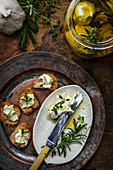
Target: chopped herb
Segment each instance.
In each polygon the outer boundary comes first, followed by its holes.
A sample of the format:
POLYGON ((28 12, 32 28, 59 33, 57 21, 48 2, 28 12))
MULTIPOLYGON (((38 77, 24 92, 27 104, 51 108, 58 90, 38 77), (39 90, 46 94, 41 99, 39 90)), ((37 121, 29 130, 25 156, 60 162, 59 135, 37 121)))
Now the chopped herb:
POLYGON ((60 99, 64 99, 63 98, 60 94, 59 97, 60 99))
POLYGON ((2 116, 2 118, 6 118, 6 116, 2 116))
POLYGON ((14 115, 17 113, 17 112, 16 111, 11 114, 14 115))
POLYGON ((7 116, 9 119, 12 117, 11 112, 13 109, 13 107, 9 112, 7 116))
POLYGON ((51 85, 55 85, 54 81, 55 82, 54 80, 50 82, 51 85))
POLYGON ((57 151, 59 155, 59 156, 63 154, 65 158, 67 153, 67 148, 70 152, 71 150, 70 145, 71 143, 75 143, 82 144, 82 140, 86 138, 87 137, 86 135, 87 129, 87 124, 82 122, 78 122, 80 121, 78 119, 82 120, 81 119, 81 118, 84 119, 81 117, 80 116, 77 120, 75 119, 73 119, 73 124, 74 128, 73 129, 71 128, 67 128, 70 130, 66 133, 63 131, 61 135, 61 137, 58 137, 56 143, 50 150, 48 154, 52 153, 51 154, 52 157, 56 155, 57 151), (83 133, 81 132, 84 128, 86 131, 86 132, 83 133))
POLYGON ((25 132, 24 130, 24 133, 28 133, 29 131, 30 130, 26 130, 25 132))
POLYGON ((7 117, 10 119, 12 116, 11 117, 10 113, 8 113, 7 117))
POLYGON ((54 110, 54 112, 57 116, 58 109, 64 107, 62 105, 66 102, 64 100, 60 102, 57 103, 57 105, 56 103, 52 109, 53 112, 54 110))
POLYGON ((24 129, 21 130, 22 138, 24 135, 24 129))
POLYGON ((24 134, 29 132, 29 130, 26 130, 22 129, 21 132, 23 138, 24 134))
POLYGON ((66 99, 66 101, 69 101, 71 99, 66 99))
POLYGON ((49 83, 45 83, 45 82, 41 84, 40 83, 40 87, 43 87, 44 84, 48 84, 55 85, 55 82, 54 84, 55 81, 50 81, 49 83))
POLYGON ((40 87, 43 87, 43 84, 41 84, 40 87))

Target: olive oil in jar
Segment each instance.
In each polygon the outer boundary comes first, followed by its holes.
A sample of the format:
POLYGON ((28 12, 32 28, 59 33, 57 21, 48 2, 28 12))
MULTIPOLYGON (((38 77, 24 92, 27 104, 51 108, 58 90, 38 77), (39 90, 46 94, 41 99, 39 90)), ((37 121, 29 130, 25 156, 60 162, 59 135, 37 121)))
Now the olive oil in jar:
POLYGON ((64 27, 65 35, 73 51, 78 55, 82 57, 89 58, 95 58, 99 57, 104 56, 112 52, 113 52, 113 0, 86 0, 88 1, 82 0, 73 0, 70 5, 65 15, 64 22, 64 27))

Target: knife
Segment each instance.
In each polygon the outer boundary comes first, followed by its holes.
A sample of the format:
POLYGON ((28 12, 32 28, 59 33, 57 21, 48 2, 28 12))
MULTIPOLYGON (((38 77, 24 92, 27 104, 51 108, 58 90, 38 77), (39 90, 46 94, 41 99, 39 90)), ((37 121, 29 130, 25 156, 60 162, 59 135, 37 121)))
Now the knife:
POLYGON ((48 139, 46 144, 38 156, 35 161, 30 168, 30 170, 37 170, 43 161, 49 151, 52 146, 54 146, 57 140, 57 139, 60 135, 67 123, 74 112, 81 102, 83 98, 83 97, 82 93, 78 92, 74 95, 74 100, 72 104, 70 101, 69 106, 71 107, 72 111, 68 111, 62 114, 58 120, 48 139))

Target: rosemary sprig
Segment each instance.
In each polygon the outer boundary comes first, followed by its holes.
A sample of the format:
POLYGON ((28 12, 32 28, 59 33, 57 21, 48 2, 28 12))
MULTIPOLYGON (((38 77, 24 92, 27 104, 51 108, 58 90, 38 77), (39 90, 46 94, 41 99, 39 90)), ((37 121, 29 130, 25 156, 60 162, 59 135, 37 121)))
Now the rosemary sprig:
POLYGON ((87 129, 87 125, 84 121, 84 117, 79 116, 77 119, 73 119, 73 124, 74 128, 68 128, 69 130, 67 133, 63 131, 60 138, 59 136, 56 143, 57 144, 51 148, 47 156, 51 153, 51 155, 52 157, 56 155, 57 152, 59 155, 59 156, 63 154, 65 158, 67 153, 67 148, 70 152, 71 151, 70 144, 73 143, 77 143, 82 145, 82 140, 83 140, 87 137, 86 135, 87 129), (81 132, 84 128, 85 132, 81 132))
POLYGON ((89 40, 91 40, 89 41, 95 44, 97 43, 97 35, 94 28, 93 27, 91 32, 87 29, 85 27, 85 30, 87 34, 87 35, 82 34, 80 35, 88 39, 89 40))
POLYGON ((26 93, 25 92, 24 99, 19 99, 27 103, 33 99, 31 97, 30 99, 26 93))
POLYGON ((60 28, 61 31, 63 27, 64 26, 60 24, 60 21, 57 22, 59 23, 52 23, 50 19, 51 18, 49 18, 53 8, 56 8, 56 4, 60 5, 60 0, 27 0, 28 1, 22 0, 18 0, 18 2, 24 11, 26 15, 26 18, 22 28, 20 31, 20 33, 18 39, 18 44, 20 45, 21 49, 25 49, 27 41, 27 32, 33 44, 35 44, 37 43, 35 35, 35 33, 37 33, 39 29, 38 24, 37 22, 38 18, 42 18, 51 28, 52 29, 48 32, 50 33, 54 36, 51 37, 57 37, 57 32, 55 28, 60 28))

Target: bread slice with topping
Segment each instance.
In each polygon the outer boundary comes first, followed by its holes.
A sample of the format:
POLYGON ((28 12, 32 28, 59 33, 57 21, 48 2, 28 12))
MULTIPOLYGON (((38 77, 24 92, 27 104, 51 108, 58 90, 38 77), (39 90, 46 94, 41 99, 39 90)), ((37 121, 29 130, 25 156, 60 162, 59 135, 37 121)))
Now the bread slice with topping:
POLYGON ((10 136, 10 140, 13 145, 18 146, 21 148, 23 148, 27 146, 30 140, 31 136, 31 128, 27 123, 23 122, 17 126, 10 136))
POLYGON ((19 121, 21 114, 20 110, 16 105, 9 102, 4 102, 0 104, 0 121, 1 121, 7 124, 16 125, 19 121))
POLYGON ((45 73, 41 75, 37 78, 37 80, 33 82, 32 86, 35 88, 40 88, 45 89, 56 90, 58 85, 57 83, 57 79, 53 74, 49 73, 45 73))
POLYGON ((31 88, 26 88, 19 94, 18 98, 18 102, 19 106, 22 110, 22 111, 28 115, 29 115, 35 110, 39 107, 39 103, 32 89, 31 91, 31 88))

